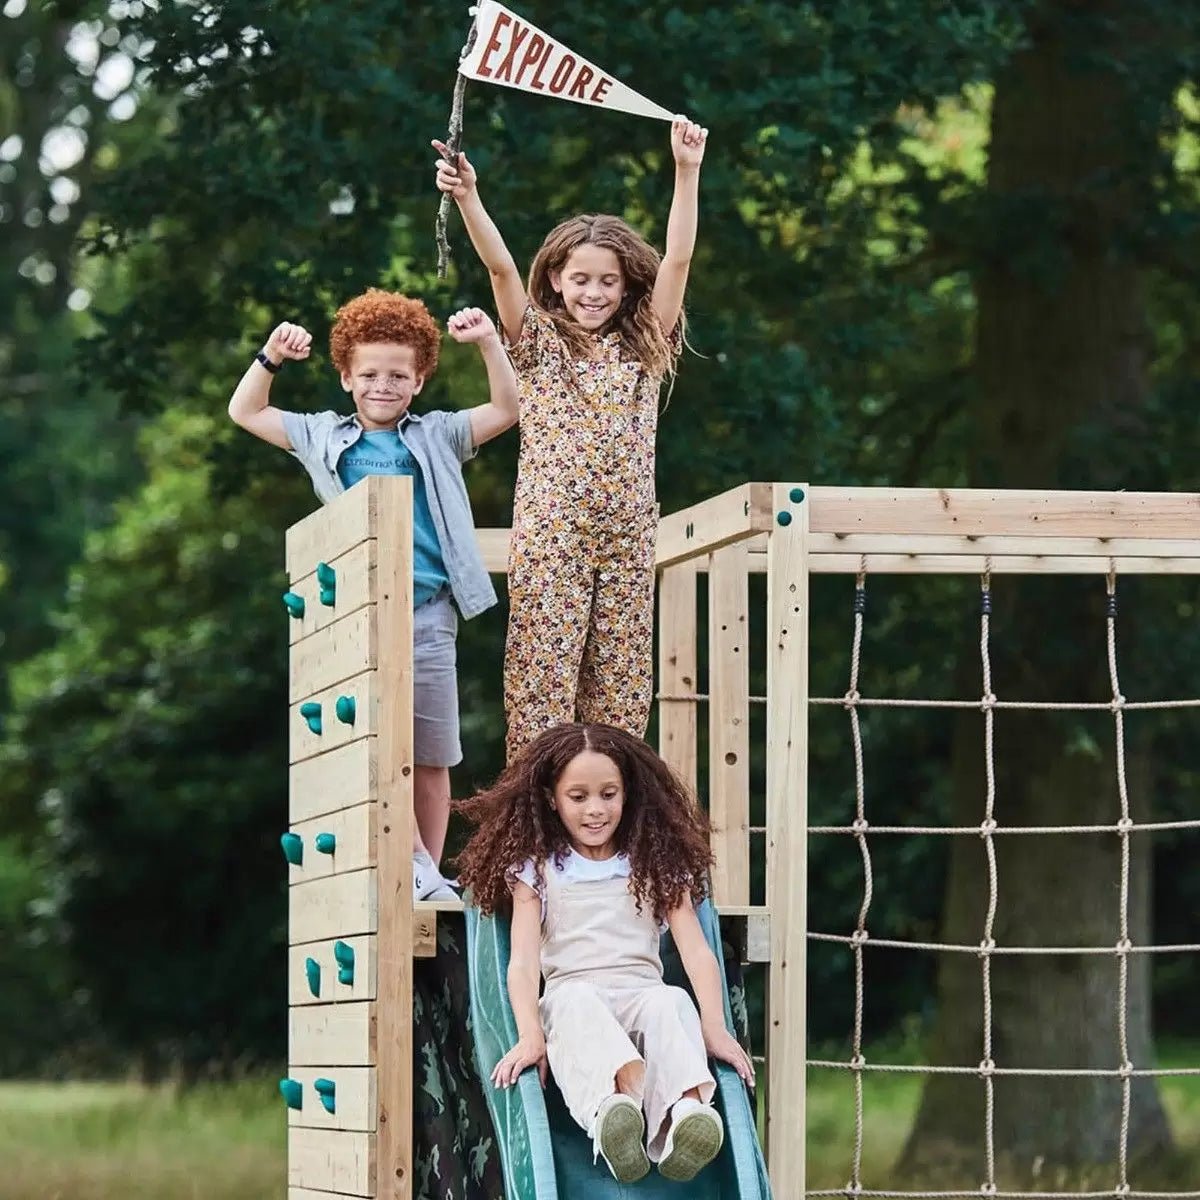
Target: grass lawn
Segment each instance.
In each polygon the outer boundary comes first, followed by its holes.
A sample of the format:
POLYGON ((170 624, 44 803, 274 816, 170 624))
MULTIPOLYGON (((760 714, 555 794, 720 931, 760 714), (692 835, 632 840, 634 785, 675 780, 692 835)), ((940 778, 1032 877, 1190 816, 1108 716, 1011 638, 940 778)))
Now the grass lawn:
MULTIPOLYGON (((282 1200, 285 1195, 285 1121, 273 1079, 263 1079, 178 1092, 170 1088, 150 1089, 127 1083, 0 1083, 0 1200, 282 1200)), ((808 1134, 810 1187, 840 1187, 847 1182, 853 1137, 853 1093, 849 1076, 813 1071, 810 1082, 808 1134)), ((887 1170, 902 1147, 919 1096, 921 1079, 910 1075, 872 1075, 867 1084, 864 1179, 869 1187, 887 1183, 887 1170)), ((1181 1154, 1167 1187, 1196 1189, 1200 1174, 1200 1078, 1164 1080, 1161 1088, 1181 1154)), ((1200 1061, 1200 1045, 1164 1047, 1164 1065, 1193 1065, 1200 1061)))

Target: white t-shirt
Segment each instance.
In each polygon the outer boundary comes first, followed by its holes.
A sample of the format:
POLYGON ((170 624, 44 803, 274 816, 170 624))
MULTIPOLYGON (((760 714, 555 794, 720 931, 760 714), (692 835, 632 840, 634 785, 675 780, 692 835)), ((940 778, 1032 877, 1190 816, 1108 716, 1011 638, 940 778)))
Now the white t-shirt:
MULTIPOLYGON (((586 858, 570 848, 562 858, 551 855, 542 868, 547 876, 553 871, 559 884, 600 882, 616 878, 629 878, 632 872, 630 860, 625 853, 619 853, 607 859, 597 860, 586 858)), ((510 871, 509 876, 511 882, 522 881, 538 894, 541 900, 541 917, 544 922, 546 914, 546 899, 544 889, 537 880, 535 862, 529 858, 520 868, 510 871)), ((664 921, 659 927, 664 930, 668 927, 664 921)))

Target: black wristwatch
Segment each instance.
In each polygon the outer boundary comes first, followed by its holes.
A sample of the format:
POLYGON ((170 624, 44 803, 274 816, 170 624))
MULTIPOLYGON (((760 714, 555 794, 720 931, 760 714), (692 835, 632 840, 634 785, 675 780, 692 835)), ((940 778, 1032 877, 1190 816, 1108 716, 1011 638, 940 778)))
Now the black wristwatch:
POLYGON ((274 374, 278 372, 282 364, 277 364, 271 361, 264 352, 260 350, 255 356, 256 361, 260 363, 269 373, 274 374))

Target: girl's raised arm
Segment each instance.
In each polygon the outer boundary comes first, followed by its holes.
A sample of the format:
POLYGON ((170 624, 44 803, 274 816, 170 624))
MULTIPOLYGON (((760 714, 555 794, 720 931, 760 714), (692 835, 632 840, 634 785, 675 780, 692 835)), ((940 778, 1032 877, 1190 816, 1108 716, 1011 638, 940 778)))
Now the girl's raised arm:
POLYGON ((506 246, 498 228, 484 207, 478 193, 476 172, 464 153, 460 153, 456 164, 448 160, 449 151, 444 143, 435 140, 431 143, 442 157, 438 160, 436 185, 440 191, 450 194, 456 202, 473 245, 489 272, 500 321, 510 342, 515 343, 519 338, 527 300, 525 289, 514 260, 506 246))
POLYGON ((707 130, 679 116, 671 124, 671 144, 676 166, 674 193, 668 220, 665 253, 658 272, 652 295, 653 308, 667 334, 674 329, 681 312, 695 242, 698 219, 698 189, 700 168, 706 144, 707 130))

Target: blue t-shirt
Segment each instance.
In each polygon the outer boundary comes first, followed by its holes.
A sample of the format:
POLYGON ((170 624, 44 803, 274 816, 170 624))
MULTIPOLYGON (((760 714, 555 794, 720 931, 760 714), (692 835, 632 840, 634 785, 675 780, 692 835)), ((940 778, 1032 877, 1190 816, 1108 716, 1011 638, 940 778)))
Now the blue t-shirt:
POLYGON ((364 431, 358 441, 343 452, 337 464, 338 476, 347 489, 368 475, 407 475, 413 478, 414 509, 413 514, 414 607, 432 599, 449 581, 441 549, 433 522, 425 485, 418 463, 396 430, 364 431))

